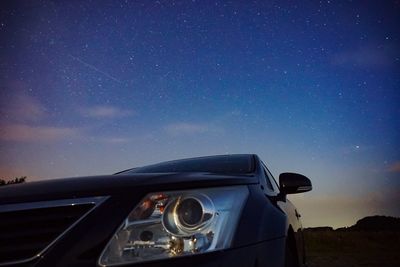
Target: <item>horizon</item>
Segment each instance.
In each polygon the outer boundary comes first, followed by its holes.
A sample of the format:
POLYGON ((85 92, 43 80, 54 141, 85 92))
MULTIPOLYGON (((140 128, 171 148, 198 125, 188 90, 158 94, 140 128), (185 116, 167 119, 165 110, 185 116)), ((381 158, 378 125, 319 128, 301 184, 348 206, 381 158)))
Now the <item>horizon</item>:
POLYGON ((304 227, 303 229, 321 228, 332 228, 332 230, 337 231, 335 230, 347 229, 352 227, 356 225, 358 221, 368 218, 377 217, 381 217, 390 218, 399 219, 400 221, 400 217, 391 216, 375 214, 376 215, 369 215, 358 219, 351 225, 339 227, 333 227, 329 225, 324 225, 308 227, 304 227))
POLYGON ((0 179, 27 176, 29 181, 113 173, 130 168, 173 159, 220 154, 249 153, 258 154, 277 180, 281 172, 296 172, 310 177, 314 191, 289 197, 301 213, 304 227, 327 225, 341 227, 372 214, 400 217, 400 77, 400 31, 400 4, 395 1, 309 2, 299 5, 290 1, 234 2, 143 1, 106 3, 31 1, 2 1, 0 17, 0 72, 2 89, 0 93, 0 179))

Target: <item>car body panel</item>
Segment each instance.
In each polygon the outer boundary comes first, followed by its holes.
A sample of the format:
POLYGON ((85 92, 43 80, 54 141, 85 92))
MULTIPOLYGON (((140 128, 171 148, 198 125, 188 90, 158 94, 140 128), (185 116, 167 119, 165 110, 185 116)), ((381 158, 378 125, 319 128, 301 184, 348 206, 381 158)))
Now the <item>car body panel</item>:
POLYGON ((254 175, 229 175, 205 173, 161 173, 159 174, 135 174, 123 175, 125 174, 82 177, 66 178, 40 181, 21 184, 10 185, 6 187, 0 188, 0 204, 34 201, 38 201, 57 198, 61 199, 65 198, 102 195, 112 195, 129 194, 133 188, 136 194, 166 190, 174 190, 192 188, 209 187, 230 185, 251 184, 258 183, 258 178, 254 175))
POLYGON ((293 234, 295 239, 295 246, 296 254, 299 263, 305 263, 306 261, 305 257, 304 238, 303 240, 302 226, 301 222, 297 214, 298 214, 298 212, 294 205, 287 199, 285 200, 287 201, 278 201, 278 206, 283 210, 287 217, 286 232, 288 234, 292 231, 293 234))
POLYGON ((260 169, 261 163, 254 154, 256 168, 253 174, 242 174, 238 175, 228 174, 196 173, 125 174, 61 179, 6 186, 0 189, 0 211, 2 204, 19 203, 60 199, 101 196, 108 197, 103 203, 93 210, 48 250, 30 263, 16 266, 33 266, 37 267, 56 266, 96 266, 100 255, 106 245, 127 216, 146 194, 153 192, 216 187, 234 185, 248 185, 249 195, 242 212, 234 237, 232 247, 229 249, 190 256, 186 256, 137 264, 123 265, 127 266, 255 266, 284 266, 285 246, 289 232, 292 230, 296 240, 296 248, 299 262, 304 262, 304 253, 302 240, 301 225, 294 206, 285 198, 279 197, 279 194, 267 191, 262 178, 260 169))

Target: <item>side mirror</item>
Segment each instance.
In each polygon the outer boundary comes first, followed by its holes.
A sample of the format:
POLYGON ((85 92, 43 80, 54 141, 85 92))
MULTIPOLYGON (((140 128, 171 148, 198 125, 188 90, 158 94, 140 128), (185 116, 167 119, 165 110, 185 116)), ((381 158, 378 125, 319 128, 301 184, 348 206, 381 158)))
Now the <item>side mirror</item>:
POLYGON ((306 192, 312 190, 312 184, 310 180, 310 179, 303 175, 295 173, 283 173, 279 175, 279 178, 280 190, 282 194, 290 194, 301 193, 306 192))

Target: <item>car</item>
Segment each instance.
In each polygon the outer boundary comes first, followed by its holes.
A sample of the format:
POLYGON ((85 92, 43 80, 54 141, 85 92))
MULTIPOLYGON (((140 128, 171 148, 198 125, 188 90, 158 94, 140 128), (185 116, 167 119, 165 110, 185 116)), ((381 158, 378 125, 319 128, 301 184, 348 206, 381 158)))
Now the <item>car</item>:
POLYGON ((306 260, 299 212, 285 195, 309 191, 313 188, 308 177, 294 173, 280 173, 278 184, 258 155, 248 154, 210 156, 171 161, 127 170, 111 175, 46 180, 0 187, 0 266, 32 266, 36 267, 53 266, 192 266, 215 266, 265 267, 302 266, 306 264, 306 260))

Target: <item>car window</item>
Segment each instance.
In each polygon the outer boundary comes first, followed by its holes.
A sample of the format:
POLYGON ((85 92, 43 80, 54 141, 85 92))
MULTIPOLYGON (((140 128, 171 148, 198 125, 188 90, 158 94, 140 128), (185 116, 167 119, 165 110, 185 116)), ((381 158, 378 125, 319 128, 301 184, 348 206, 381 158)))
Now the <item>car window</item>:
POLYGON ((272 191, 274 191, 274 188, 269 178, 266 170, 265 169, 264 167, 263 169, 265 178, 267 187, 272 191))
POLYGON ((279 192, 279 186, 278 184, 268 169, 267 170, 268 176, 274 188, 274 191, 279 192))
POLYGON ((273 191, 278 193, 279 191, 279 186, 278 184, 271 173, 270 172, 264 163, 262 161, 262 163, 266 178, 273 189, 273 191))

